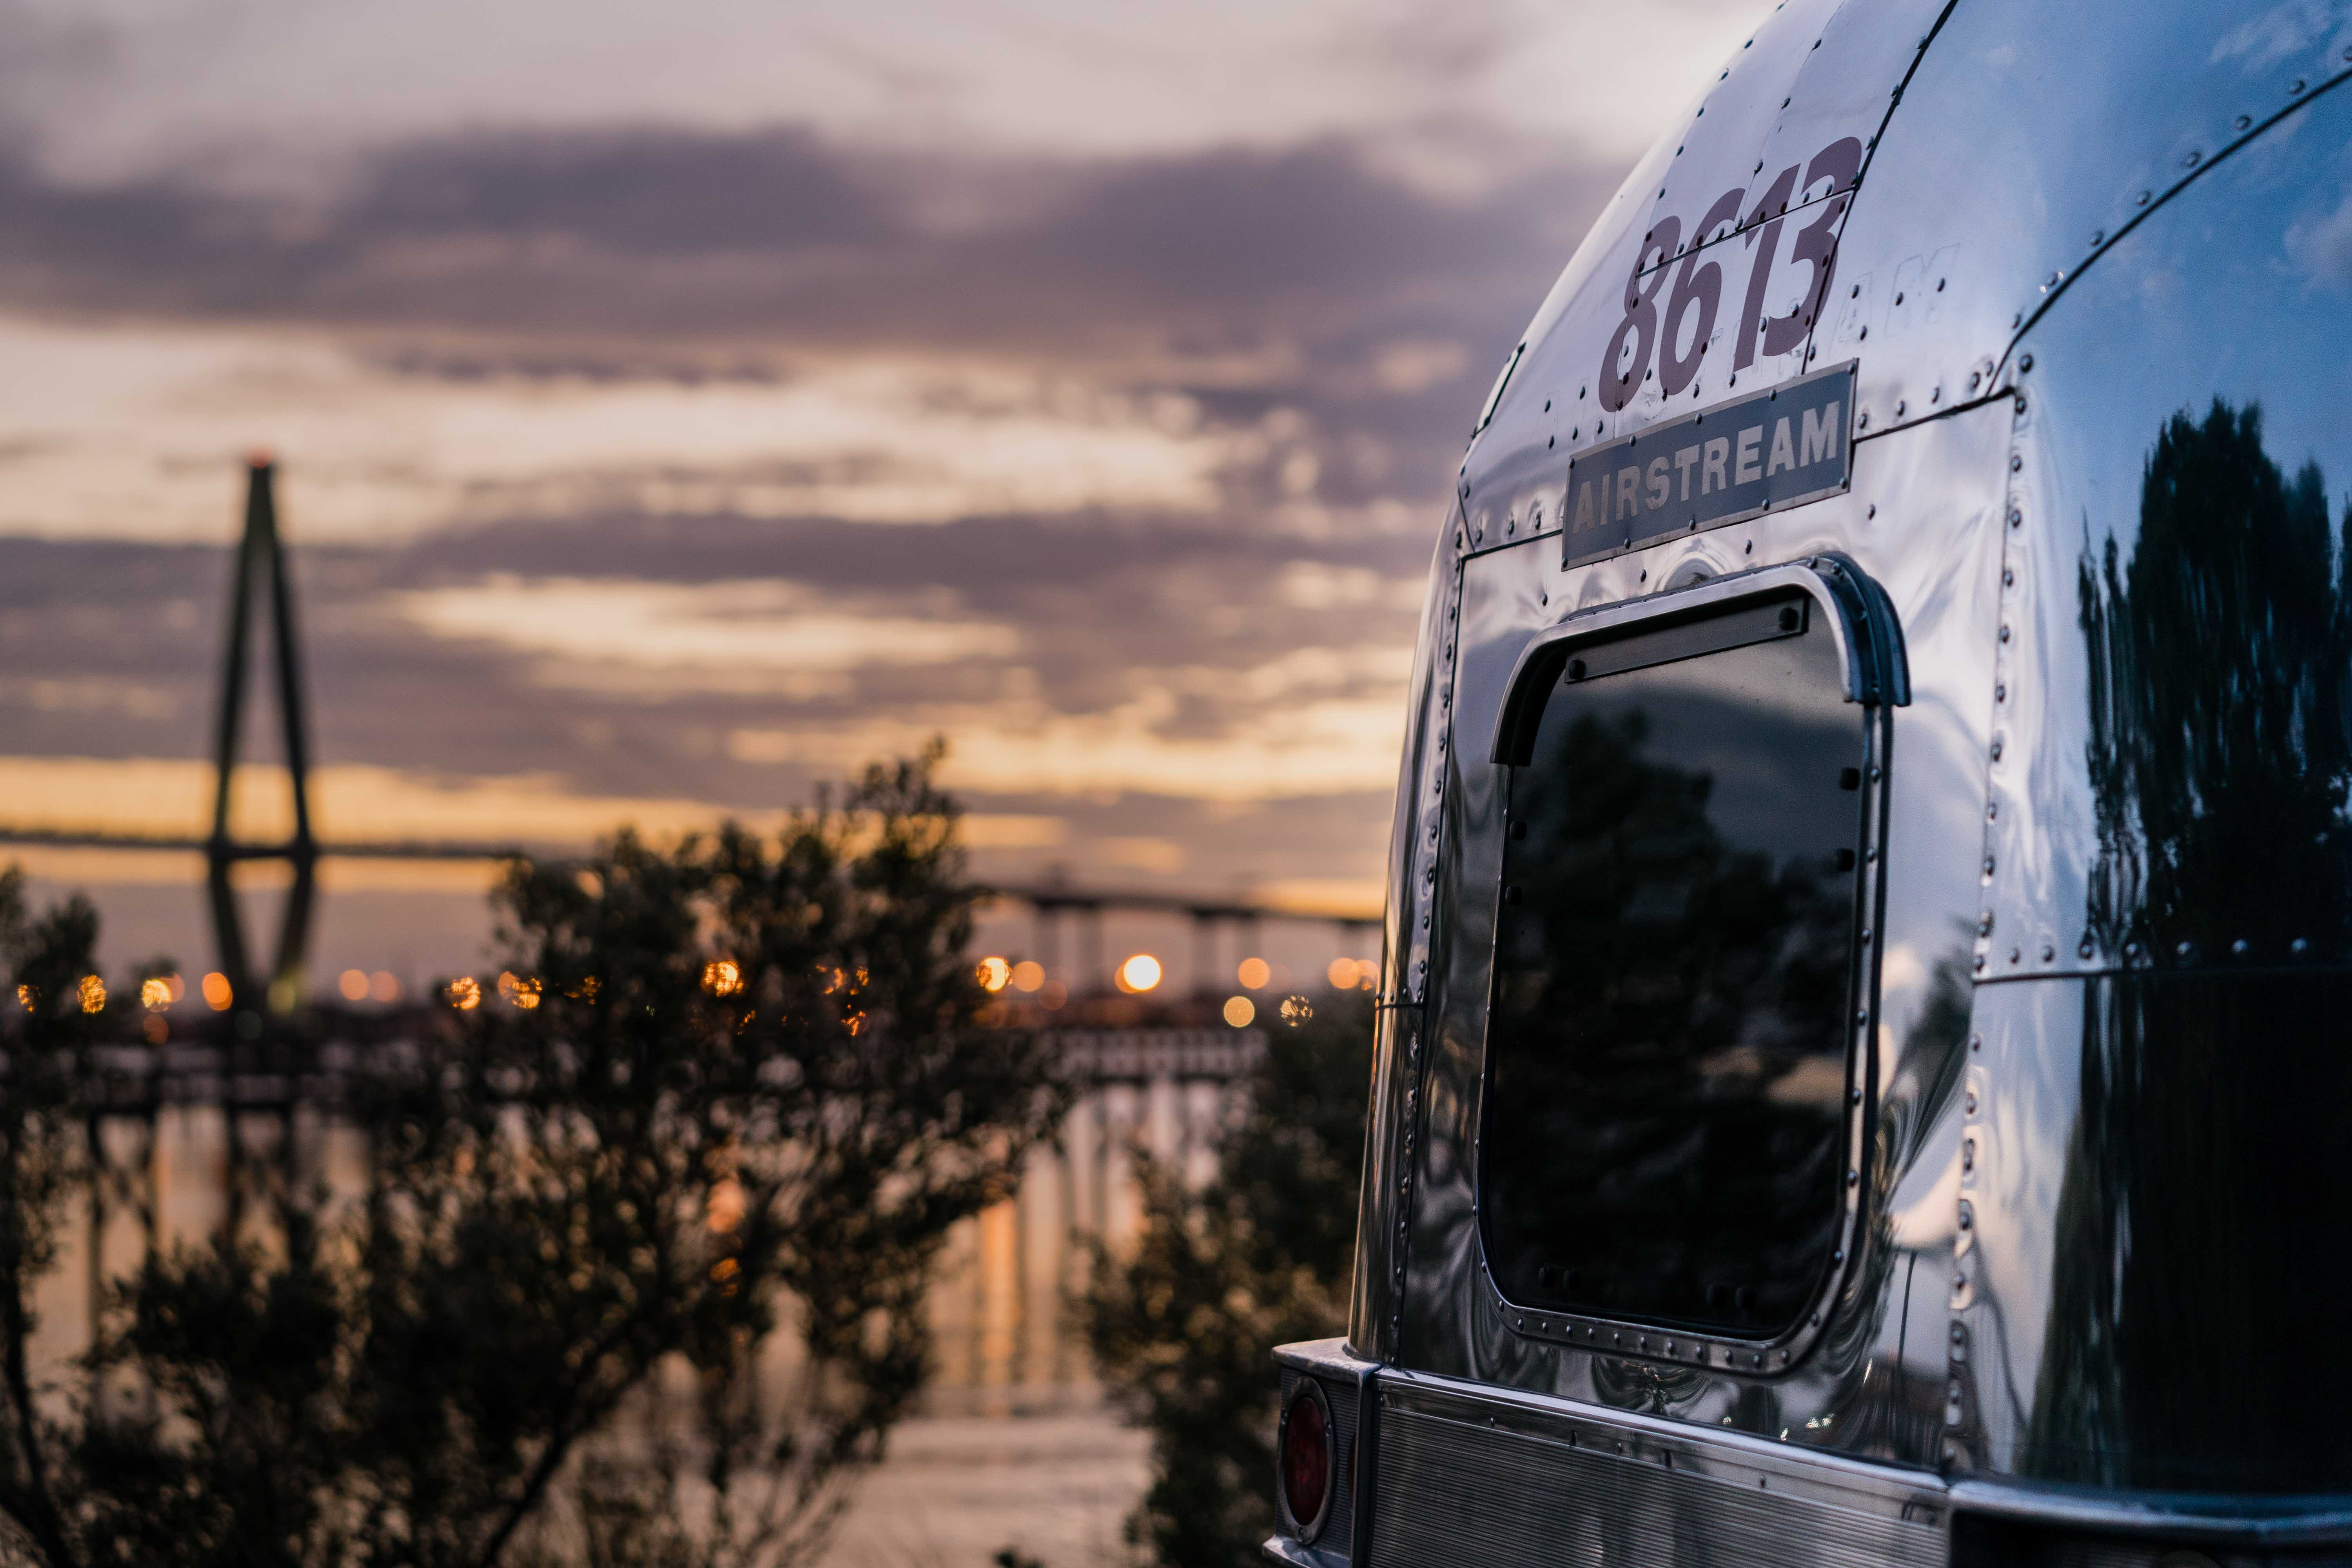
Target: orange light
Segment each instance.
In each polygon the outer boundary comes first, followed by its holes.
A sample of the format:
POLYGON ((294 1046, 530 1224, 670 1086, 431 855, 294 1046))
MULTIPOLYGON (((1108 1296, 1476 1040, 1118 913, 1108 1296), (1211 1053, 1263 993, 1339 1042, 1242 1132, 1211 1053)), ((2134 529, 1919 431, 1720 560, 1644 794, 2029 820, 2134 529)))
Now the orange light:
POLYGON ((205 974, 201 983, 201 991, 205 1001, 215 1012, 225 1012, 231 1006, 233 1000, 233 989, 226 976, 219 972, 210 972, 205 974))
POLYGON ((1014 989, 1026 993, 1036 993, 1045 983, 1045 973, 1042 965, 1036 962, 1024 960, 1013 965, 1010 973, 1010 984, 1014 989))
POLYGON ((1313 1009, 1309 999, 1303 995, 1291 995, 1284 998, 1279 1006, 1279 1014, 1285 1023, 1295 1028, 1313 1017, 1313 1009))
POLYGON ((498 989, 500 998, 510 1005, 524 1010, 531 1010, 539 1005, 542 991, 541 983, 535 978, 520 977, 509 972, 502 972, 498 980, 498 989))
POLYGON ((1235 994, 1228 998, 1223 1008, 1223 1017, 1227 1024, 1235 1028, 1245 1027, 1255 1020, 1256 1010, 1254 1002, 1245 995, 1235 994))
POLYGON ((368 995, 373 1000, 383 1004, 397 1001, 401 989, 398 980, 390 972, 377 971, 369 977, 368 995))
POLYGON ((1359 958, 1356 962, 1359 988, 1369 991, 1377 989, 1379 982, 1379 966, 1377 961, 1359 958))
POLYGON ((1003 957, 992 955, 982 959, 976 967, 976 976, 982 989, 992 994, 1002 992, 1012 981, 1013 966, 1003 957))
POLYGON ((23 1009, 28 1013, 37 1011, 40 998, 38 991, 30 984, 21 984, 16 987, 16 997, 23 1009))
POLYGON ((1332 960, 1327 970, 1328 984, 1334 989, 1351 989, 1357 984, 1358 970, 1355 959, 1342 957, 1332 960))
POLYGON ((471 976, 462 976, 447 984, 445 994, 449 1005, 457 1010, 465 1011, 473 1010, 480 1005, 482 992, 478 982, 471 976))
POLYGON ((719 959, 706 964, 702 977, 702 987, 715 996, 732 996, 744 988, 741 968, 732 959, 719 959))
POLYGON ((168 981, 159 976, 142 981, 140 991, 141 1005, 152 1011, 168 1006, 172 999, 171 987, 168 981))
POLYGON ((1061 983, 1048 981, 1043 985, 1040 995, 1041 1004, 1047 1011, 1058 1010, 1067 1003, 1068 997, 1067 988, 1061 983))
POLYGON ((1162 979, 1162 966, 1156 957, 1148 953, 1139 953, 1129 957, 1120 965, 1115 978, 1120 990, 1132 994, 1147 992, 1156 987, 1162 979))
POLYGON ((159 1013, 151 1013, 143 1019, 142 1027, 144 1037, 151 1045, 160 1046, 165 1044, 169 1038, 170 1027, 168 1020, 159 1013))
POLYGON ((1265 960, 1254 956, 1243 960, 1237 967, 1237 980, 1244 989, 1260 989, 1268 984, 1272 977, 1272 968, 1265 960))
POLYGON ((78 984, 78 994, 80 1010, 85 1014, 94 1015, 103 1011, 107 999, 107 992, 101 977, 94 973, 83 976, 78 984))
POLYGON ((347 969, 339 976, 338 988, 341 995, 348 1001, 357 1002, 365 999, 368 994, 369 981, 366 973, 356 969, 347 969))

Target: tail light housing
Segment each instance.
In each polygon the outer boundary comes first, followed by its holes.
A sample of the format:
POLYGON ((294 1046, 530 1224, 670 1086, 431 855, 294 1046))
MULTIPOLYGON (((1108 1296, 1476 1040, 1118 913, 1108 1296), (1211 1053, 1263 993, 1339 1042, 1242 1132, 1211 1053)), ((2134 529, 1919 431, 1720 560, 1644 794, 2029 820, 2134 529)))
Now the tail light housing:
POLYGON ((1297 1378, 1287 1391, 1278 1429, 1276 1450, 1276 1490, 1286 1530, 1303 1543, 1313 1543, 1330 1517, 1339 1482, 1336 1427, 1328 1401, 1318 1380, 1309 1375, 1297 1378))

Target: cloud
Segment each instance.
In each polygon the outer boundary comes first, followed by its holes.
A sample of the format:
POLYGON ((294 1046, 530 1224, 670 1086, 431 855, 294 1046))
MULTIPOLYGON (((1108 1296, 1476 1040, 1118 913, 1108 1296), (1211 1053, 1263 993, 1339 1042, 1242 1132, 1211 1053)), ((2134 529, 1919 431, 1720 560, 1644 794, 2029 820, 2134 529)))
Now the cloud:
POLYGON ((1023 639, 1013 627, 987 621, 892 614, 891 605, 856 606, 833 604, 807 586, 786 580, 756 579, 696 585, 570 578, 525 581, 502 574, 475 584, 398 595, 399 612, 433 636, 482 639, 573 664, 618 665, 661 673, 674 689, 688 689, 705 676, 775 679, 779 674, 829 674, 875 665, 936 665, 973 658, 1006 659, 1018 652, 1023 639))
MULTIPOLYGON (((758 831, 772 831, 785 817, 783 809, 747 812, 693 798, 604 796, 579 794, 551 776, 453 777, 378 766, 334 763, 311 772, 312 810, 320 837, 328 843, 389 839, 562 847, 583 846, 625 825, 657 837, 710 829, 728 818, 758 831)), ((9 801, 9 826, 62 832, 109 831, 168 837, 197 835, 209 827, 212 770, 208 764, 187 759, 0 756, 0 797, 9 801)), ((236 833, 250 839, 284 839, 292 830, 290 785, 284 769, 268 764, 240 767, 233 784, 232 820, 236 833)), ((1054 815, 975 813, 964 819, 964 841, 976 848, 1050 847, 1065 841, 1065 824, 1054 815)))
POLYGON ((1482 293, 1508 287, 1514 314, 1528 309, 1612 181, 1608 167, 1554 154, 1529 171, 1527 144, 1488 134, 1496 163, 1521 171, 1507 186, 1475 195, 1437 195, 1381 171, 1371 145, 1336 138, 1277 149, 1229 148, 1089 163, 961 159, 953 168, 963 221, 931 223, 940 172, 787 128, 720 134, 650 126, 558 131, 480 130, 394 144, 357 158, 326 194, 231 194, 188 172, 149 172, 107 183, 66 183, 45 174, 22 139, 0 157, 0 192, 12 216, 0 238, 0 292, 25 302, 356 325, 395 325, 599 339, 688 336, 709 343, 992 348, 1202 356, 1263 348, 1276 337, 1347 337, 1374 307, 1407 326, 1478 312, 1482 293))

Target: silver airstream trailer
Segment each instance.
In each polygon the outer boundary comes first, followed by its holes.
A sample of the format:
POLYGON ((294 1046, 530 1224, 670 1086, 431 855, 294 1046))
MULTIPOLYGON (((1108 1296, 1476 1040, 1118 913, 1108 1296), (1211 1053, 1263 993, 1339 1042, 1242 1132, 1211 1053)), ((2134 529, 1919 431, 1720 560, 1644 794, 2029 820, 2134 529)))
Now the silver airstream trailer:
POLYGON ((1352 1305, 1345 1339, 1283 1348, 1276 1560, 1302 1565, 2147 1563, 2352 1558, 2352 0, 1790 0, 1764 19, 1619 192, 1512 352, 1463 461, 1430 580, 1392 837, 1382 1008, 1352 1305))

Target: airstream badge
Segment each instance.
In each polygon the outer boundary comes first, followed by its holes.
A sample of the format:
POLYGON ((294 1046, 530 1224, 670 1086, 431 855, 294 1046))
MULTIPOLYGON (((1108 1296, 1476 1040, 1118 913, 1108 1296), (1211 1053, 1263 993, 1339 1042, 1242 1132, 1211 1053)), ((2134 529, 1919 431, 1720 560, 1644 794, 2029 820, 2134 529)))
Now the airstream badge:
POLYGON ((1563 566, 1844 491, 1850 481, 1854 361, 1664 424, 1572 457, 1564 497, 1563 566))

